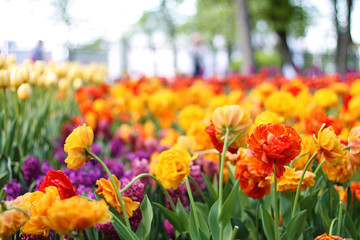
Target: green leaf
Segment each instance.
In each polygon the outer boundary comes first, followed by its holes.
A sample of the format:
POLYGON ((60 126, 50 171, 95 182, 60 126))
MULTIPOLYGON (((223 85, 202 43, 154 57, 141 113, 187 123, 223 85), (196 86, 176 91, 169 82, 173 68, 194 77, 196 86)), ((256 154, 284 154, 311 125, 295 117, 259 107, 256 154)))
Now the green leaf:
POLYGON ((235 183, 231 191, 231 192, 225 201, 222 207, 218 220, 221 225, 224 226, 228 223, 233 213, 235 208, 238 203, 239 197, 239 178, 235 183))
POLYGON ((184 208, 179 198, 178 201, 176 205, 176 211, 177 215, 181 218, 184 223, 185 226, 188 226, 189 222, 189 218, 190 214, 189 211, 184 208))
POLYGON ((311 193, 311 194, 300 201, 300 205, 301 209, 306 209, 309 213, 312 212, 317 202, 318 196, 320 189, 319 189, 315 191, 311 193))
POLYGON ((48 115, 49 110, 49 106, 48 102, 46 102, 46 106, 42 113, 41 114, 38 120, 34 129, 33 136, 34 139, 38 139, 40 136, 40 132, 48 115))
POLYGON ((153 212, 152 208, 151 203, 146 195, 143 201, 140 206, 141 211, 142 215, 142 219, 137 229, 136 234, 137 235, 139 239, 144 239, 144 240, 149 238, 149 234, 150 234, 153 216, 153 212))
POLYGON ((346 229, 347 229, 351 236, 354 240, 358 239, 358 235, 355 224, 354 223, 351 217, 348 212, 345 211, 344 222, 343 227, 344 225, 346 229))
POLYGON ((209 227, 208 226, 204 218, 196 209, 194 211, 191 207, 190 212, 189 231, 192 240, 193 239, 209 239, 210 237, 209 227), (199 223, 199 229, 196 228, 195 218, 194 214, 197 214, 197 216, 199 223))
POLYGON ((21 159, 20 152, 20 148, 17 146, 13 146, 12 149, 10 157, 13 163, 14 162, 20 162, 20 157, 21 159))
POLYGON ((195 202, 196 208, 199 213, 206 219, 208 219, 209 210, 208 205, 202 202, 195 202))
POLYGON ((160 209, 164 214, 165 216, 174 227, 174 228, 180 232, 185 232, 187 231, 187 227, 184 226, 184 221, 175 213, 171 211, 165 207, 158 203, 153 202, 153 206, 154 205, 160 209))
POLYGON ((207 189, 210 194, 211 197, 213 201, 216 201, 218 199, 218 195, 216 190, 213 186, 209 178, 203 173, 202 172, 202 176, 205 182, 207 189))
POLYGON ((304 230, 305 228, 306 220, 306 216, 307 210, 303 210, 295 215, 289 222, 286 227, 286 235, 287 239, 296 240, 298 239, 304 230))
POLYGON ((190 208, 190 216, 189 227, 189 231, 191 239, 196 240, 200 240, 200 235, 199 230, 196 225, 195 216, 196 213, 197 217, 198 218, 199 218, 199 214, 196 211, 196 209, 190 208))
POLYGON ((323 225, 325 232, 328 232, 330 227, 330 220, 327 212, 321 201, 318 201, 317 204, 316 208, 317 216, 320 216, 321 221, 323 225))
POLYGON ((265 234, 268 240, 275 240, 275 222, 274 220, 269 213, 262 204, 261 206, 261 209, 262 223, 264 231, 265 234))
POLYGON ((114 227, 120 238, 121 239, 138 240, 140 240, 139 239, 135 233, 130 229, 125 226, 125 225, 120 221, 113 220, 111 221, 114 227))
POLYGON ((8 128, 7 139, 5 141, 4 150, 3 148, 3 153, 7 156, 11 155, 10 154, 11 148, 15 134, 16 124, 16 120, 14 119, 11 123, 9 130, 8 128))
POLYGON ((219 208, 218 201, 216 201, 211 208, 209 213, 208 220, 209 225, 211 232, 211 234, 214 240, 216 240, 220 239, 219 232, 219 224, 217 220, 219 215, 219 208))

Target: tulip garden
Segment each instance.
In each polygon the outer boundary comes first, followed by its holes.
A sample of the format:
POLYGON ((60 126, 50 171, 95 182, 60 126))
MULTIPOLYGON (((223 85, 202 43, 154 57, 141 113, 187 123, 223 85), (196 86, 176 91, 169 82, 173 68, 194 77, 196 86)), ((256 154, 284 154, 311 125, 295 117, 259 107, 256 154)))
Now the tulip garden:
POLYGON ((83 65, 72 62, 60 63, 39 61, 16 64, 16 57, 11 55, 5 57, 0 55, 0 180, 1 188, 0 239, 122 239, 126 240, 167 239, 221 240, 244 239, 295 240, 360 239, 360 177, 357 169, 360 165, 360 74, 352 73, 344 76, 320 74, 287 79, 279 73, 265 70, 251 75, 233 74, 223 78, 202 78, 179 76, 169 79, 159 77, 121 78, 108 83, 106 66, 97 64, 83 65))

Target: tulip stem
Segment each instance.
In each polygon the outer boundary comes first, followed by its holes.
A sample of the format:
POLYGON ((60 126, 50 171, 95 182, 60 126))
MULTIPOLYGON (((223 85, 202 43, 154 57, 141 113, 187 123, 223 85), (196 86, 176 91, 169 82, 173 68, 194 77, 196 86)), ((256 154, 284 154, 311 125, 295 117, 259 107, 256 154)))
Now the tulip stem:
MULTIPOLYGON (((308 168, 311 164, 317 155, 317 152, 315 152, 311 157, 306 164, 304 168, 301 176, 299 181, 296 193, 293 207, 292 212, 292 219, 295 215, 297 206, 300 193, 301 187, 302 182, 306 172, 308 168)), ((316 173, 315 174, 316 176, 316 173)))
MULTIPOLYGON (((335 224, 338 219, 336 218, 334 218, 331 223, 329 230, 329 235, 332 235, 333 229, 333 228, 335 224)), ((340 225, 339 223, 338 226, 340 225)))
POLYGON ((196 207, 193 197, 190 186, 189 182, 188 177, 185 177, 185 181, 187 189, 188 194, 189 196, 191 207, 193 210, 194 217, 195 221, 196 229, 200 229, 199 221, 198 219, 198 215, 196 209, 196 207))
POLYGON ((345 151, 346 150, 350 150, 350 146, 347 146, 341 149, 345 151))
POLYGON ((293 168, 293 163, 298 159, 305 156, 305 155, 309 154, 309 151, 305 153, 300 155, 295 158, 290 162, 289 167, 293 168))
POLYGON ((135 182, 141 178, 145 177, 149 177, 156 181, 157 183, 161 188, 164 193, 168 199, 170 204, 173 211, 176 211, 176 208, 174 203, 168 192, 159 179, 158 179, 154 176, 148 173, 143 173, 138 175, 123 188, 120 190, 120 194, 124 193, 127 189, 131 187, 135 182))
POLYGON ((234 226, 236 227, 234 227, 232 235, 231 240, 235 240, 237 232, 238 232, 239 227, 236 225, 234 226))
POLYGON ((326 161, 325 158, 317 167, 314 172, 315 176, 319 170, 320 170, 322 166, 326 161))
POLYGON ((274 198, 275 222, 275 240, 279 240, 279 215, 278 204, 277 187, 276 167, 276 166, 274 163, 274 198))
POLYGON ((106 166, 102 160, 93 153, 90 151, 86 150, 89 155, 93 157, 96 161, 100 163, 107 173, 114 188, 118 198, 123 212, 123 216, 125 220, 126 226, 130 228, 130 225, 126 210, 125 206, 118 188, 112 175, 110 171, 107 166, 106 166))
MULTIPOLYGON (((229 129, 230 128, 226 128, 225 138, 222 152, 220 160, 219 177, 219 207, 218 214, 220 215, 222 207, 223 199, 223 175, 225 159, 225 156, 228 145, 229 129)), ((219 228, 220 230, 219 235, 221 240, 223 239, 223 227, 220 226, 219 228)))
POLYGON ((343 207, 343 203, 344 202, 340 201, 339 212, 338 222, 337 231, 337 236, 340 236, 341 225, 342 217, 343 213, 342 215, 343 207))

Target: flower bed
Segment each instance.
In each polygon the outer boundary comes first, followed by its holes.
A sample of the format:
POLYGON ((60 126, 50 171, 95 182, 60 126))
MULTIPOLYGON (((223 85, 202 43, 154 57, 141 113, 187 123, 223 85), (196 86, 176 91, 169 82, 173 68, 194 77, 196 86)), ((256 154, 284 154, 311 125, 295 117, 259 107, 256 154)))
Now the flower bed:
POLYGON ((59 239, 63 238, 96 239, 336 239, 359 239, 360 225, 360 179, 356 172, 360 164, 359 156, 360 78, 357 74, 347 75, 345 79, 329 75, 302 77, 289 81, 280 75, 265 73, 245 76, 233 75, 223 79, 202 79, 179 77, 171 81, 160 78, 125 79, 110 85, 104 84, 105 70, 100 66, 83 66, 72 63, 60 64, 28 63, 18 66, 6 58, 0 72, 0 84, 2 88, 1 137, 1 185, 2 212, 0 216, 0 236, 25 239, 59 239))

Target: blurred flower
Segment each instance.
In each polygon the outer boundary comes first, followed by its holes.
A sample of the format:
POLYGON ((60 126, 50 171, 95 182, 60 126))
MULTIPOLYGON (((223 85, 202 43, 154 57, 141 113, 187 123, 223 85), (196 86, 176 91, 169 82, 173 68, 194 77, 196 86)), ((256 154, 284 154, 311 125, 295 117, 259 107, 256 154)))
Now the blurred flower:
MULTIPOLYGON (((358 200, 359 202, 360 198, 360 182, 354 181, 352 181, 350 185, 350 189, 352 196, 355 195, 357 201, 358 200)), ((344 199, 346 203, 347 201, 347 190, 345 190, 344 199)))
POLYGON ((278 114, 286 119, 289 119, 293 115, 295 108, 295 100, 294 96, 290 93, 286 92, 279 91, 272 93, 266 100, 264 104, 267 109, 272 112, 274 112, 278 114))
POLYGON ((329 235, 326 233, 322 234, 322 235, 315 238, 314 240, 351 240, 353 239, 345 238, 345 239, 341 237, 337 236, 329 235))
POLYGON ((261 124, 271 123, 275 123, 279 124, 283 123, 284 119, 282 116, 280 116, 276 113, 269 111, 265 111, 258 115, 257 115, 252 125, 249 133, 251 134, 253 131, 253 129, 261 124))
POLYGON ((52 170, 48 172, 44 178, 44 182, 40 185, 39 189, 40 191, 45 193, 45 188, 52 186, 56 187, 59 193, 61 199, 65 199, 69 198, 73 196, 77 196, 78 195, 75 188, 72 184, 69 178, 65 173, 60 170, 56 171, 52 170))
POLYGON ((54 203, 60 199, 58 191, 56 187, 50 186, 45 189, 45 193, 40 191, 33 192, 29 197, 28 202, 30 205, 31 216, 29 221, 26 223, 22 229, 23 234, 24 233, 38 235, 48 236, 50 228, 44 223, 44 219, 46 219, 47 215, 47 211, 54 203))
POLYGON ((321 128, 318 133, 318 140, 317 138, 319 148, 322 152, 325 158, 325 160, 329 162, 329 164, 334 165, 342 165, 344 161, 344 155, 341 144, 334 131, 332 127, 329 127, 325 128, 325 123, 321 128))
POLYGON ((338 98, 336 94, 333 90, 326 88, 322 88, 324 89, 320 89, 315 92, 314 97, 315 102, 319 107, 324 108, 332 107, 333 106, 337 104, 338 98))
POLYGON ((18 179, 12 179, 12 180, 4 185, 4 188, 8 195, 7 194, 7 199, 8 201, 16 199, 17 197, 21 195, 21 184, 16 180, 18 179))
POLYGON ((181 128, 186 131, 191 127, 192 123, 203 120, 205 114, 203 109, 198 105, 189 105, 185 107, 179 112, 178 119, 178 121, 181 128))
POLYGON ((99 224, 95 225, 95 228, 100 232, 105 234, 105 236, 111 239, 120 239, 117 232, 116 231, 112 223, 110 222, 108 222, 104 224, 99 224))
POLYGON ((350 159, 354 165, 359 166, 360 166, 360 126, 359 126, 351 129, 349 134, 348 141, 348 145, 350 148, 350 159))
MULTIPOLYGON (((134 201, 138 202, 142 202, 144 198, 145 194, 145 187, 144 183, 139 180, 137 180, 134 184, 129 187, 122 195, 125 197, 131 198, 134 201)), ((123 178, 121 182, 121 188, 123 188, 128 185, 128 184, 131 180, 132 179, 123 178)))
MULTIPOLYGON (((100 178, 95 184, 99 186, 98 187, 95 192, 101 196, 113 207, 121 214, 123 215, 123 213, 121 205, 113 185, 110 180, 107 180, 103 178, 100 178)), ((137 202, 132 201, 130 198, 126 197, 122 197, 127 215, 129 217, 133 216, 133 211, 134 211, 138 208, 140 204, 137 202)), ((120 189, 120 185, 121 185, 120 181, 113 175, 116 184, 118 189, 120 189)))
POLYGON ((33 179, 36 179, 41 173, 41 165, 40 161, 36 158, 32 156, 29 156, 24 162, 22 167, 23 171, 24 179, 28 182, 29 182, 33 179))
MULTIPOLYGON (((207 127, 207 125, 205 123, 201 122, 194 122, 191 126, 186 133, 187 136, 195 139, 195 146, 193 150, 195 151, 199 151, 206 150, 212 148, 213 148, 212 140, 211 139, 205 130, 207 127)), ((214 131, 214 138, 215 136, 215 130, 213 127, 214 131)))
POLYGON ((31 94, 32 90, 31 92, 31 87, 29 83, 22 83, 17 90, 17 95, 19 100, 26 100, 30 98, 31 94))
POLYGON ((344 201, 345 191, 343 187, 342 186, 334 185, 334 187, 338 193, 339 197, 340 202, 341 201, 344 201))
POLYGON ((95 201, 90 201, 85 198, 76 196, 67 199, 55 202, 47 211, 47 217, 45 222, 50 228, 54 230, 59 234, 65 234, 75 230, 84 230, 93 226, 99 223, 104 223, 108 222, 112 219, 112 215, 110 214, 109 209, 105 201, 102 198, 99 202, 95 201))
MULTIPOLYGON (((304 156, 300 158, 299 158, 293 162, 293 167, 294 165, 295 170, 303 170, 306 164, 311 157, 317 150, 315 141, 312 135, 304 135, 300 138, 302 138, 301 147, 301 151, 299 155, 305 154, 306 152, 310 152, 304 156)), ((311 164, 308 168, 309 171, 311 171, 311 164)))
POLYGON ((269 194, 271 190, 271 186, 270 181, 266 179, 269 173, 265 171, 266 167, 264 162, 259 160, 252 156, 249 156, 237 162, 235 169, 234 175, 235 179, 240 179, 239 184, 243 192, 253 199, 262 199, 264 196, 269 194))
POLYGON ((101 154, 102 148, 100 144, 98 143, 93 143, 91 149, 91 150, 95 155, 99 156, 101 154))
MULTIPOLYGON (((296 171, 295 173, 295 169, 290 168, 286 166, 285 167, 285 171, 282 176, 278 179, 277 186, 277 190, 281 192, 296 192, 301 176, 303 172, 304 171, 296 171)), ((315 180, 313 178, 317 177, 314 173, 307 171, 306 172, 303 179, 303 180, 301 184, 301 189, 302 191, 309 187, 311 187, 315 184, 315 180)), ((271 184, 273 184, 274 180, 274 179, 273 175, 267 179, 271 179, 271 184)))
POLYGON ((268 123, 270 124, 262 124, 255 128, 253 132, 250 136, 247 142, 248 144, 248 148, 251 149, 257 159, 262 161, 265 163, 264 167, 266 172, 270 174, 274 171, 274 164, 276 167, 276 177, 278 178, 282 175, 285 170, 284 165, 292 160, 297 156, 298 156, 301 150, 301 138, 294 129, 287 125, 268 123))
POLYGON ((164 221, 164 225, 165 229, 171 238, 173 238, 175 235, 174 228, 172 224, 166 219, 164 221))
MULTIPOLYGON (((124 173, 124 164, 119 161, 112 159, 108 159, 104 160, 105 165, 107 166, 111 173, 111 174, 115 175, 118 179, 121 179, 123 177, 124 173)), ((104 170, 103 172, 104 176, 106 173, 104 170)))
MULTIPOLYGON (((1 209, 0 218, 0 238, 4 238, 9 237, 16 233, 29 219, 29 215, 24 214, 23 212, 15 209, 1 209)), ((14 207, 22 209, 21 207, 16 204, 16 202, 14 202, 8 201, 10 202, 5 202, 5 206, 8 208, 14 207)), ((26 212, 26 208, 22 210, 26 212)))
POLYGON ((158 160, 157 164, 155 168, 155 176, 161 181, 165 188, 172 188, 176 190, 181 182, 183 182, 185 178, 189 175, 190 169, 189 165, 191 160, 191 157, 189 153, 183 149, 174 147, 170 149, 165 151, 164 151, 158 156, 158 160))
POLYGON ((91 151, 91 146, 93 142, 93 131, 90 127, 85 124, 74 129, 73 131, 67 138, 64 146, 64 150, 69 156, 65 159, 65 163, 67 163, 67 167, 71 169, 77 169, 79 168, 90 160, 90 156, 88 155, 87 151, 91 151))
POLYGON ((331 165, 327 162, 324 163, 322 167, 323 172, 325 173, 330 181, 335 181, 339 183, 344 183, 350 179, 353 175, 353 170, 355 170, 355 168, 351 165, 350 161, 349 152, 345 152, 344 157, 344 161, 342 165, 333 166, 331 165))
POLYGON ((93 189, 94 188, 90 187, 80 184, 77 188, 77 192, 79 195, 86 196, 91 199, 96 200, 95 193, 94 195, 93 189))
POLYGON ((335 82, 331 84, 330 84, 329 88, 335 92, 336 94, 343 95, 347 94, 349 90, 349 86, 345 83, 341 82, 335 82))
MULTIPOLYGON (((149 173, 149 162, 147 159, 143 158, 136 158, 131 161, 131 170, 133 171, 134 175, 135 176, 136 176, 143 173, 149 173)), ((151 178, 145 177, 146 178, 142 178, 139 180, 145 184, 151 184, 152 180, 151 178)))
POLYGON ((195 148, 196 144, 195 138, 190 136, 179 136, 177 140, 177 142, 175 146, 177 146, 181 148, 190 152, 193 152, 195 148))
POLYGON ((120 158, 122 154, 123 147, 123 143, 121 139, 116 137, 114 138, 110 141, 110 145, 111 155, 114 157, 120 158))
POLYGON ((240 132, 244 130, 244 132, 231 144, 230 148, 234 149, 246 145, 247 134, 250 130, 249 128, 251 124, 250 115, 248 111, 243 109, 238 105, 226 105, 215 109, 212 116, 212 122, 215 128, 216 132, 216 137, 219 142, 223 143, 225 139, 225 135, 227 128, 229 132, 228 140, 230 141, 236 137, 240 132))

